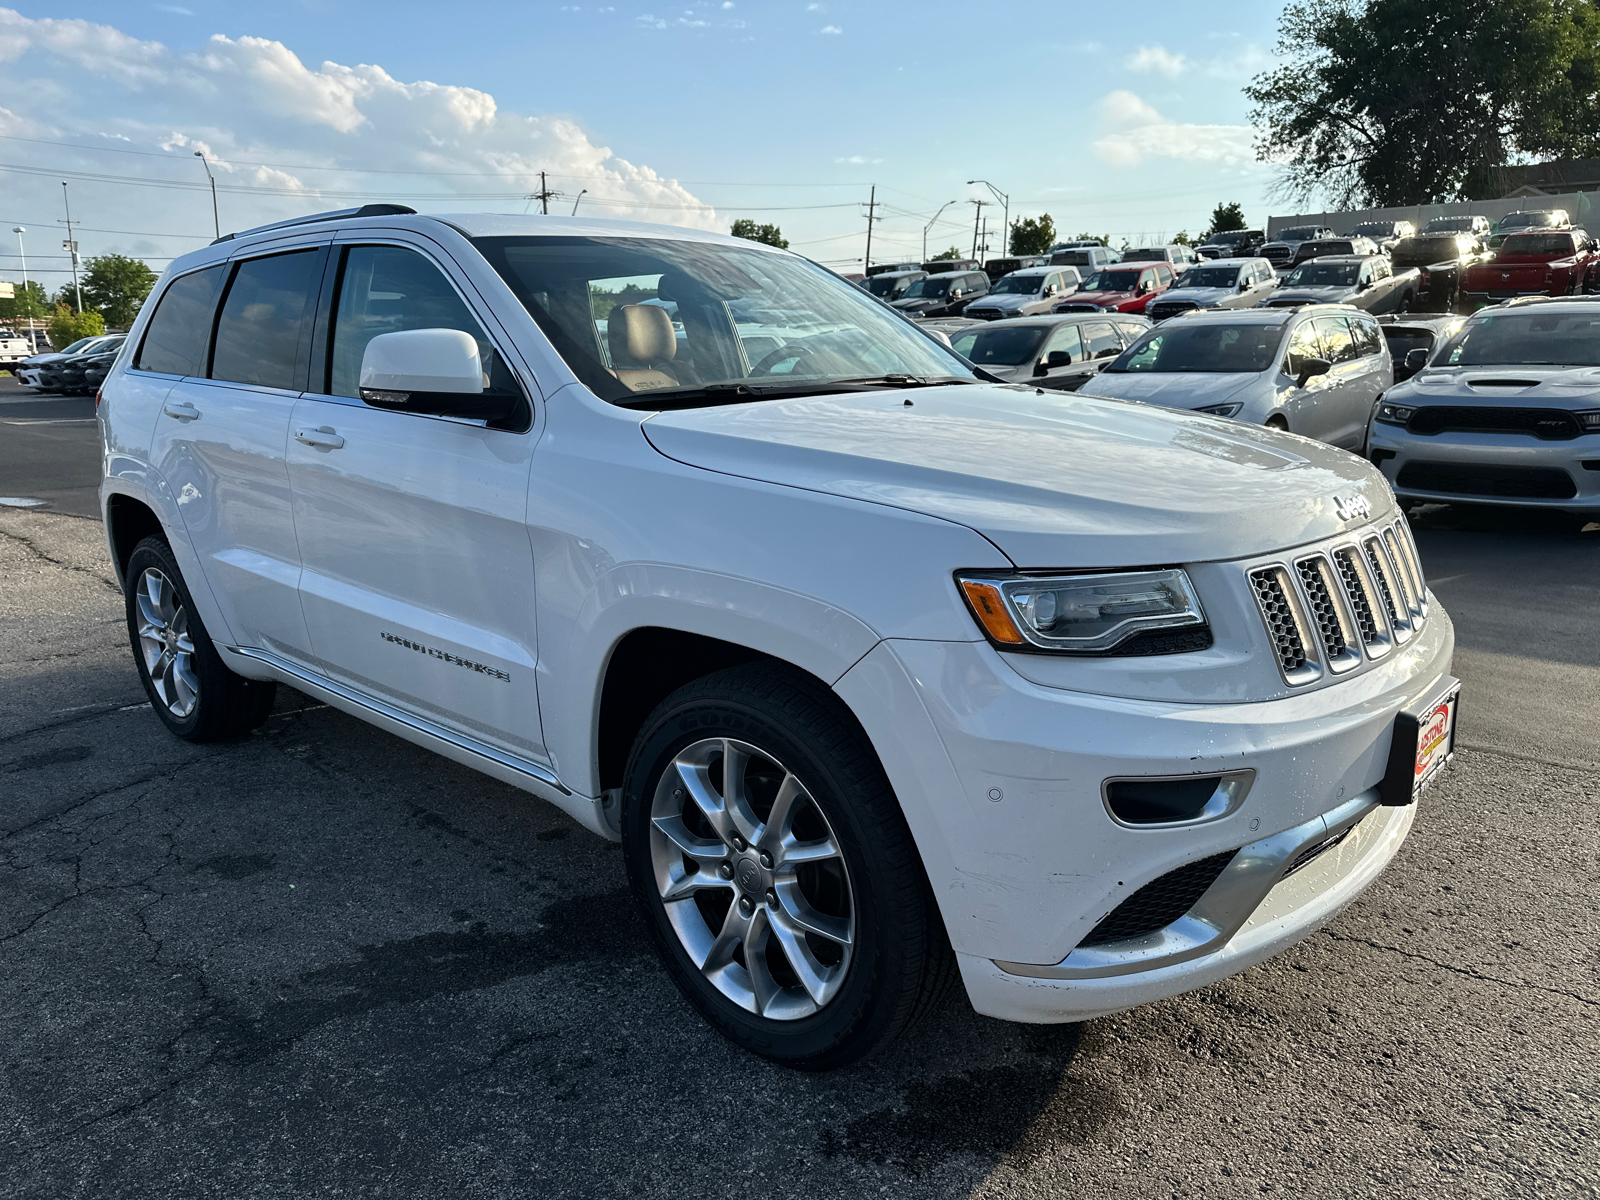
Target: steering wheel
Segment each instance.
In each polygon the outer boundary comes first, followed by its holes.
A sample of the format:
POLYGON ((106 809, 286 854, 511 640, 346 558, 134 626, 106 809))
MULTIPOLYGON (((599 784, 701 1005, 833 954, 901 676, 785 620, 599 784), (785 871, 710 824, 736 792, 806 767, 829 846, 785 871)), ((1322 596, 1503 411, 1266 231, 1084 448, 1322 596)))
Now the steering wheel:
MULTIPOLYGON (((810 349, 791 349, 791 345, 785 345, 766 355, 751 368, 751 377, 769 375, 775 366, 789 358, 795 358, 795 368, 813 355, 810 349)), ((794 373, 794 368, 789 373, 794 373)))

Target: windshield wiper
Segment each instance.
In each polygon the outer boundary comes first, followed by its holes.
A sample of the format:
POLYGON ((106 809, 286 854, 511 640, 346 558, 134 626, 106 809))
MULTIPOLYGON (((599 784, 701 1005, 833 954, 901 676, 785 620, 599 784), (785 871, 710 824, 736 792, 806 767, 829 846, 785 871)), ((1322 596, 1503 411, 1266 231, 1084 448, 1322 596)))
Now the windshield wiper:
POLYGON ((655 390, 611 401, 621 407, 665 409, 745 402, 752 400, 785 398, 829 392, 857 392, 884 389, 969 384, 980 381, 974 378, 953 376, 924 377, 905 373, 786 383, 722 382, 699 387, 655 390))

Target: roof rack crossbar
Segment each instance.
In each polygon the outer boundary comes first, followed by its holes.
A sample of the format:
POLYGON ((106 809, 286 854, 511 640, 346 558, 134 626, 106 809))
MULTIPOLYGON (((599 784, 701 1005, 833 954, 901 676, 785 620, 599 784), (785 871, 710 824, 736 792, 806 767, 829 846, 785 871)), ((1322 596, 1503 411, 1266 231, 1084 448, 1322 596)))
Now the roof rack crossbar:
POLYGON ((406 205, 386 203, 374 203, 357 207, 303 216, 227 234, 214 239, 210 244, 214 245, 246 236, 269 231, 306 224, 346 218, 403 215, 414 215, 416 210, 406 205))

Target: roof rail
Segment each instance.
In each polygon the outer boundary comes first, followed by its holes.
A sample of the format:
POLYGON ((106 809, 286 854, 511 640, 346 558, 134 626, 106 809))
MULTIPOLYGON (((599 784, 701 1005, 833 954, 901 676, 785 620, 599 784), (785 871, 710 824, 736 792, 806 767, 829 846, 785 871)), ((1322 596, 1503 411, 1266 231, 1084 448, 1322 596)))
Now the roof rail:
POLYGON ((414 215, 416 210, 406 205, 385 203, 373 203, 354 208, 332 211, 294 218, 220 236, 209 244, 214 245, 241 237, 268 231, 312 223, 346 218, 403 215, 414 215))

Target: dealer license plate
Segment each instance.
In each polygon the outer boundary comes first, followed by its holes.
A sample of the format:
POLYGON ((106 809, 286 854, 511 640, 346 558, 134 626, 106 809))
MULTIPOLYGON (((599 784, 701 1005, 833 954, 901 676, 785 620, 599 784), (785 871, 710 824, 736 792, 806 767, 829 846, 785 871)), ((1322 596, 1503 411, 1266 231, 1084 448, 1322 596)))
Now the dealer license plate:
POLYGON ((1456 723, 1460 691, 1459 683, 1451 678, 1448 688, 1420 709, 1402 712, 1396 717, 1388 769, 1380 787, 1383 804, 1401 806, 1412 803, 1435 779, 1453 755, 1456 723))

